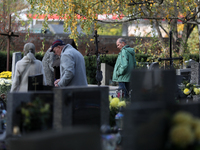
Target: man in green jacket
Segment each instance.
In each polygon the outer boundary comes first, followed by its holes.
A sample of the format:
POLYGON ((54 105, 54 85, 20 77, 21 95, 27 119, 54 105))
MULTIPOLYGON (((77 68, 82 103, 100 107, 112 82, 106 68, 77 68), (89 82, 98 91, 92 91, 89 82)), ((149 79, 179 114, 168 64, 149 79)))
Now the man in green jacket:
POLYGON ((136 63, 135 54, 134 48, 132 48, 126 44, 126 40, 122 38, 119 38, 116 43, 118 50, 119 48, 121 52, 118 55, 114 69, 113 76, 113 81, 118 82, 119 84, 119 88, 121 88, 122 89, 124 93, 124 97, 127 98, 129 97, 129 90, 130 90, 129 86, 131 73, 132 69, 134 69, 136 67, 136 63))

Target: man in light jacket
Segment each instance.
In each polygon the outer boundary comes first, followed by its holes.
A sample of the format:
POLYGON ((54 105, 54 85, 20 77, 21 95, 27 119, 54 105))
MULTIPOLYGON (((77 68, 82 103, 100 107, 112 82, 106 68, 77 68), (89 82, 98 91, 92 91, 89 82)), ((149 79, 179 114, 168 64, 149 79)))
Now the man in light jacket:
POLYGON ((69 44, 65 45, 63 41, 61 40, 57 40, 53 42, 51 52, 54 52, 54 54, 60 56, 60 79, 57 79, 54 83, 54 84, 56 87, 75 86, 86 86, 88 85, 87 81, 86 72, 85 63, 83 55, 69 44))

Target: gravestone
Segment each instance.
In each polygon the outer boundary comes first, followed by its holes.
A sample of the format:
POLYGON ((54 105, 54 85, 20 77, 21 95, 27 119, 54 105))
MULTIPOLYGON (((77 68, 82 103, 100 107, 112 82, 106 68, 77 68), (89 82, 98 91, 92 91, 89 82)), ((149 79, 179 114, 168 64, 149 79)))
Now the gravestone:
POLYGON ((39 75, 28 76, 28 91, 36 91, 43 90, 43 74, 37 74, 39 75))
POLYGON ((183 69, 176 69, 176 75, 181 75, 182 76, 184 80, 186 80, 190 81, 191 77, 191 68, 187 68, 183 69))
POLYGON ((101 82, 102 85, 110 85, 110 81, 112 81, 112 77, 114 68, 111 66, 105 63, 101 63, 101 69, 103 77, 102 81, 101 82))
POLYGON ((159 69, 159 63, 157 62, 152 62, 149 67, 150 70, 157 69, 159 69))
POLYGON ((101 150, 100 134, 99 130, 95 128, 77 127, 69 127, 62 130, 56 131, 51 131, 40 133, 31 134, 18 139, 13 139, 8 142, 9 149, 12 150, 101 150))
POLYGON ((200 66, 198 62, 193 62, 195 61, 191 62, 191 78, 190 83, 194 84, 198 84, 199 86, 200 82, 200 66))
POLYGON ((166 70, 157 69, 153 70, 133 70, 132 73, 130 81, 130 86, 133 92, 131 93, 132 102, 137 101, 163 101, 167 103, 175 102, 174 101, 174 94, 176 87, 176 77, 175 70, 169 70, 171 71, 166 70))
POLYGON ((187 97, 179 87, 179 86, 183 81, 184 80, 185 80, 184 76, 180 75, 176 75, 176 83, 177 87, 176 85, 175 98, 176 96, 177 100, 184 98, 186 98, 187 97))
POLYGON ((13 78, 15 73, 15 69, 17 61, 21 60, 22 57, 21 52, 14 52, 12 58, 12 80, 13 78))
POLYGON ((7 125, 6 129, 7 137, 12 137, 13 135, 13 128, 16 126, 20 127, 20 115, 21 114, 17 113, 18 109, 24 101, 24 103, 26 103, 30 102, 36 99, 37 98, 39 98, 45 102, 50 103, 51 107, 53 104, 53 99, 54 95, 53 92, 47 91, 40 91, 42 92, 36 91, 38 92, 25 92, 27 93, 21 92, 12 92, 8 94, 7 107, 7 125))
POLYGON ((54 53, 50 52, 51 48, 51 46, 46 52, 42 60, 42 63, 46 79, 46 81, 47 85, 52 86, 54 85, 55 78, 54 77, 54 69, 52 65, 53 65, 53 62, 55 58, 54 53))
POLYGON ((131 86, 132 92, 131 101, 131 105, 125 109, 124 114, 124 125, 122 133, 123 139, 122 145, 123 149, 130 150, 157 150, 164 149, 165 143, 168 136, 166 132, 168 125, 169 121, 168 117, 170 113, 168 108, 174 105, 175 101, 174 98, 176 83, 176 79, 175 70, 166 70, 157 69, 153 70, 133 70, 131 77, 131 86))
POLYGON ((109 88, 105 86, 97 87, 79 87, 75 86, 77 87, 72 87, 54 88, 54 107, 53 128, 56 129, 62 129, 63 127, 70 126, 77 126, 82 125, 93 126, 97 126, 99 127, 104 124, 108 125, 109 123, 109 102, 108 98, 109 88))

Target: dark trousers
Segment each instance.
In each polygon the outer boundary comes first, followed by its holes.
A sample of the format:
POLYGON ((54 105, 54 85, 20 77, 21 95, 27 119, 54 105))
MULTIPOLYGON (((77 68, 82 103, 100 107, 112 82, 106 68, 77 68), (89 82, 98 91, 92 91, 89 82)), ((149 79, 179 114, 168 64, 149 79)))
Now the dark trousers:
POLYGON ((124 98, 129 98, 129 94, 130 86, 129 88, 130 84, 129 82, 119 82, 119 88, 123 90, 124 94, 124 98))

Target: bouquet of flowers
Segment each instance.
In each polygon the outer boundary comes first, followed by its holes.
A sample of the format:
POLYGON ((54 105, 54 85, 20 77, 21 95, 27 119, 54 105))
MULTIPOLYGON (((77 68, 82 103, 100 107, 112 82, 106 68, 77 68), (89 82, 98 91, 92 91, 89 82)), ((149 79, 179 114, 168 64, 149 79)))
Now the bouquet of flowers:
POLYGON ((36 97, 32 102, 26 103, 22 103, 22 104, 19 108, 21 112, 22 118, 21 118, 22 123, 22 127, 24 131, 25 132, 29 132, 39 130, 45 130, 50 129, 52 120, 51 119, 51 108, 50 104, 43 101, 38 97, 36 97))
POLYGON ((0 78, 9 79, 11 79, 12 75, 12 72, 8 71, 4 71, 0 73, 0 78))
POLYGON ((8 71, 4 71, 0 73, 0 95, 2 99, 6 100, 7 93, 10 91, 12 83, 11 76, 12 76, 12 72, 8 71))
POLYGON ((184 82, 180 84, 179 87, 183 92, 183 93, 189 97, 193 97, 193 95, 199 95, 200 94, 200 90, 199 85, 188 83, 188 81, 182 81, 184 82))
POLYGON ((112 127, 116 125, 115 122, 115 117, 117 113, 118 113, 120 108, 122 107, 126 107, 127 104, 125 99, 120 99, 117 97, 112 98, 110 95, 109 98, 110 106, 109 104, 110 112, 110 126, 112 127))

